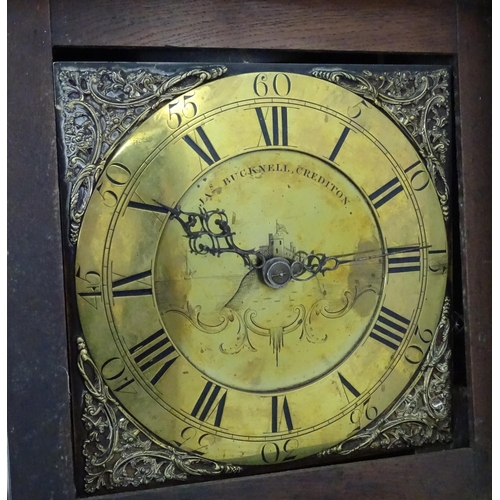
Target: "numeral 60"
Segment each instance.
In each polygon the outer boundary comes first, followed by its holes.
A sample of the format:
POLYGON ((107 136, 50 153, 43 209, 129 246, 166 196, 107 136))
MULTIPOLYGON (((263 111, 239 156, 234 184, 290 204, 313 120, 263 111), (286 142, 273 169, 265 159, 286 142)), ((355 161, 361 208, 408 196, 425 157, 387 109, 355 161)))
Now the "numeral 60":
MULTIPOLYGON (((281 97, 286 96, 290 93, 291 89, 291 83, 290 79, 286 74, 282 73, 278 73, 273 77, 272 82, 272 92, 276 95, 281 97)), ((260 97, 264 97, 268 95, 269 91, 268 78, 267 74, 261 73, 256 76, 254 80, 253 89, 256 95, 260 97)))

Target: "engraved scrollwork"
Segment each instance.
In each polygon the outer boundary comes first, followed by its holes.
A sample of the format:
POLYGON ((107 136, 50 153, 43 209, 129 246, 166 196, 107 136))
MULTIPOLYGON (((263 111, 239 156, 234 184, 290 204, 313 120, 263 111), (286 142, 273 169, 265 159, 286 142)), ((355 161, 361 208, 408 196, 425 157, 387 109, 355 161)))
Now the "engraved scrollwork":
POLYGON ((334 319, 342 317, 350 311, 358 299, 364 294, 368 292, 377 293, 377 291, 369 285, 369 286, 359 291, 357 287, 354 287, 354 294, 350 289, 344 292, 345 303, 339 310, 332 310, 332 305, 328 300, 322 299, 313 304, 306 313, 304 308, 304 320, 302 323, 302 332, 300 338, 306 338, 307 341, 313 343, 321 343, 327 341, 327 334, 320 338, 316 337, 312 323, 313 313, 316 317, 321 316, 327 319, 334 319))
POLYGON ((220 312, 219 323, 212 325, 206 323, 201 320, 202 309, 201 305, 193 306, 188 302, 185 307, 171 307, 168 312, 179 314, 190 322, 198 330, 208 334, 216 334, 222 332, 227 328, 228 324, 234 321, 234 317, 232 313, 227 314, 224 310, 220 312))
MULTIPOLYGON (((218 323, 210 325, 202 320, 202 307, 198 305, 193 307, 190 303, 183 307, 170 307, 166 313, 180 315, 190 322, 198 331, 208 334, 214 334, 223 333, 232 323, 237 327, 234 340, 228 345, 222 342, 219 347, 221 353, 233 355, 240 353, 244 348, 254 352, 258 352, 250 340, 250 333, 260 336, 269 338, 269 344, 276 357, 276 367, 279 363, 279 354, 284 344, 285 336, 297 330, 301 332, 299 338, 313 344, 326 342, 328 335, 318 337, 313 325, 315 318, 323 318, 329 320, 339 318, 345 315, 350 311, 361 296, 368 292, 377 294, 377 290, 370 285, 360 290, 356 286, 353 291, 347 290, 343 293, 339 308, 335 308, 335 302, 323 298, 306 307, 302 303, 292 308, 295 315, 289 323, 283 325, 265 326, 259 323, 257 311, 251 308, 246 308, 241 314, 235 306, 231 307, 230 302, 218 312, 218 323)), ((256 279, 255 270, 248 273, 244 279, 256 279)))
POLYGON ((405 393, 388 413, 374 424, 333 447, 320 453, 320 456, 335 454, 345 455, 367 448, 375 449, 380 448, 388 449, 405 446, 419 446, 425 443, 445 442, 451 440, 451 401, 450 378, 450 361, 451 351, 449 345, 450 317, 450 299, 446 298, 438 326, 426 357, 422 363, 418 377, 410 389, 405 393))
POLYGON ((94 188, 107 160, 127 133, 140 123, 161 105, 197 87, 210 80, 220 77, 227 70, 223 65, 207 69, 195 69, 175 74, 167 74, 159 70, 152 72, 146 69, 126 70, 95 69, 81 70, 64 69, 58 73, 58 103, 56 107, 62 116, 62 135, 65 152, 65 176, 70 188, 70 241, 74 244, 77 240, 82 219, 94 188))
MULTIPOLYGON (((355 93, 385 110, 393 119, 413 140, 426 164, 427 169, 433 180, 438 195, 445 220, 449 218, 449 190, 443 167, 445 163, 450 142, 447 133, 446 127, 449 120, 449 72, 445 69, 430 71, 402 71, 375 73, 365 71, 358 73, 337 69, 321 69, 317 68, 310 73, 314 76, 329 81, 355 93)), ((358 109, 352 116, 355 119, 362 111, 358 109)))
POLYGON ((89 355, 84 340, 80 337, 77 341, 79 350, 78 367, 85 383, 83 421, 88 434, 83 444, 83 454, 86 458, 85 469, 87 473, 85 480, 85 491, 90 494, 103 487, 110 489, 132 485, 137 486, 147 484, 153 481, 162 482, 169 480, 185 481, 191 475, 216 475, 241 472, 241 467, 227 464, 222 464, 195 454, 179 450, 173 447, 160 443, 146 435, 144 431, 139 429, 130 421, 125 412, 111 394, 106 384, 89 355))

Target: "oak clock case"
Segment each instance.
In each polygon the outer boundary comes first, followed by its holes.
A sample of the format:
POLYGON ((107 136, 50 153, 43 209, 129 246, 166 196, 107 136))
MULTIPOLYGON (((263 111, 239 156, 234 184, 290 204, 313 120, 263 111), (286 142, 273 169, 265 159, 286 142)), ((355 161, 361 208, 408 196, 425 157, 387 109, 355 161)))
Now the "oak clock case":
POLYGON ((68 221, 70 245, 74 245, 74 298, 81 329, 78 364, 86 386, 83 420, 91 436, 83 442, 87 491, 204 475, 235 474, 256 466, 282 464, 307 457, 349 453, 367 447, 385 447, 379 436, 388 436, 387 446, 449 440, 447 345, 448 191, 437 150, 422 131, 404 127, 397 106, 427 98, 428 109, 446 106, 446 70, 413 75, 414 93, 399 93, 368 73, 308 69, 302 73, 278 69, 238 74, 219 67, 158 74, 140 82, 141 71, 83 71, 77 76, 88 79, 78 100, 76 72, 61 68, 58 77, 68 97, 62 134, 71 137, 68 124, 77 122, 105 96, 116 108, 91 161, 74 154, 79 135, 73 133, 73 173, 68 221), (112 437, 103 447, 96 423, 97 412, 110 425, 112 437), (416 418, 404 419, 404 410, 420 398, 429 401, 416 418), (116 446, 129 433, 129 448, 116 446), (111 478, 98 466, 113 465, 111 478))

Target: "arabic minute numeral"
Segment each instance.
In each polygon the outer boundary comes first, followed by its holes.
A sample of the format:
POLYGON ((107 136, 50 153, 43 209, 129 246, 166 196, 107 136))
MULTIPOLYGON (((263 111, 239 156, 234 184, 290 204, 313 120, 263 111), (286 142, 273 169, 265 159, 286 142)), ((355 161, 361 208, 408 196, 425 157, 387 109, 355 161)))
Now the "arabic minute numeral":
POLYGON ((186 119, 188 120, 195 117, 197 114, 198 109, 195 103, 188 100, 192 99, 195 95, 194 91, 193 93, 184 95, 178 99, 176 99, 168 104, 168 118, 167 123, 170 128, 174 130, 181 126, 182 122, 186 119))
POLYGON ((79 280, 77 283, 85 282, 85 291, 77 292, 78 296, 84 300, 90 305, 97 310, 97 298, 101 298, 101 278, 100 274, 94 271, 90 271, 86 273, 84 277, 81 276, 81 269, 79 265, 77 265, 77 270, 74 276, 79 280))
POLYGON ((421 191, 425 189, 430 183, 430 179, 428 171, 424 168, 417 168, 421 163, 420 159, 418 161, 408 167, 405 171, 409 178, 412 188, 416 191, 421 191))
POLYGON ((100 179, 96 187, 96 191, 101 197, 105 206, 112 208, 117 205, 120 192, 129 181, 132 175, 129 169, 125 165, 118 163, 113 163, 106 168, 105 173, 100 179))
POLYGON ((114 392, 132 393, 136 394, 135 390, 131 385, 135 380, 134 378, 128 375, 124 376, 126 369, 125 365, 122 359, 117 357, 112 357, 103 364, 101 368, 101 374, 106 381, 110 389, 114 392))
POLYGON ((255 94, 259 97, 266 97, 268 94, 283 97, 289 95, 292 87, 290 78, 285 73, 279 73, 274 76, 271 81, 268 80, 268 76, 264 73, 260 73, 254 78, 253 89, 255 94))
MULTIPOLYGON (((420 363, 423 359, 425 354, 422 348, 417 344, 410 344, 406 349, 404 355, 405 360, 409 363, 415 365, 420 363)), ((417 324, 412 338, 427 345, 431 343, 433 336, 431 329, 424 329, 422 332, 417 324)))
POLYGON ((289 439, 284 442, 282 446, 275 442, 270 442, 263 445, 261 451, 261 457, 264 463, 270 464, 274 464, 279 462, 283 462, 295 459, 296 455, 293 454, 299 447, 299 443, 297 439, 289 439))
POLYGON ((369 109, 370 107, 366 102, 364 99, 357 104, 353 106, 349 106, 347 110, 347 114, 352 118, 355 119, 359 117, 364 109, 369 109))
POLYGON ((361 423, 362 419, 367 421, 368 423, 372 421, 377 417, 379 413, 378 409, 374 405, 370 405, 370 399, 367 399, 364 403, 353 410, 350 415, 350 422, 355 425, 355 432, 361 428, 361 423))
POLYGON ((189 449, 191 453, 193 453, 202 456, 205 454, 207 449, 215 443, 215 436, 211 434, 195 429, 194 427, 188 426, 181 431, 179 440, 173 442, 184 449, 189 449))
POLYGON ((436 273, 443 273, 447 270, 447 265, 445 261, 444 261, 437 256, 445 254, 448 252, 444 249, 440 250, 437 249, 433 250, 429 250, 429 258, 434 259, 429 263, 428 268, 431 272, 436 273))

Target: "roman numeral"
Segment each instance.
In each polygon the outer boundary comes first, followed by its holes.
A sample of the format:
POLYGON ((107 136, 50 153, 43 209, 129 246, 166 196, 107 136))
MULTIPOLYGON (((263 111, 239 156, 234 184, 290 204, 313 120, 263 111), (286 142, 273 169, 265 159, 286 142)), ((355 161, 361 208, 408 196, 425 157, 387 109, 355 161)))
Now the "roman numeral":
POLYGON ((372 202, 375 208, 378 209, 393 198, 403 190, 403 188, 398 178, 396 177, 385 184, 370 195, 369 194, 369 198, 372 202))
POLYGON ((288 122, 287 118, 288 116, 286 107, 271 106, 272 140, 267 126, 265 117, 262 108, 260 107, 255 108, 258 120, 266 146, 288 146, 288 122))
POLYGON ((400 273, 420 271, 420 248, 418 247, 404 247, 388 248, 388 273, 400 273))
POLYGON ((381 307, 381 312, 369 336, 379 342, 392 349, 397 350, 402 341, 410 323, 409 320, 391 310, 385 307, 381 307))
MULTIPOLYGON (((124 389, 134 382, 135 382, 135 379, 131 378, 133 379, 125 379, 122 384, 112 390, 115 392, 117 392, 121 391, 124 389)), ((137 391, 133 391, 134 395, 136 392, 137 391)), ((128 391, 123 391, 125 392, 130 392, 128 391)))
POLYGON ((151 270, 149 270, 144 272, 135 274, 128 277, 122 277, 119 279, 112 282, 112 293, 114 298, 122 297, 139 296, 148 295, 152 295, 152 291, 151 284, 142 280, 144 280, 151 277, 151 270), (136 282, 146 287, 134 289, 115 290, 133 282, 136 282))
POLYGON ((338 154, 345 141, 346 138, 351 129, 347 127, 345 127, 330 156, 329 159, 333 163, 338 154))
POLYGON ((170 340, 162 328, 133 347, 128 349, 138 367, 143 373, 150 368, 163 362, 158 370, 150 380, 151 384, 154 385, 160 380, 170 367, 177 359, 178 355, 170 340))
POLYGON ((213 418, 213 425, 220 427, 226 401, 227 391, 216 384, 209 381, 207 381, 204 388, 193 409, 191 415, 201 421, 205 422, 209 419, 213 418))
POLYGON ((197 133, 203 144, 206 149, 206 151, 193 139, 188 135, 184 136, 182 139, 192 148, 194 152, 198 154, 201 159, 209 165, 211 165, 216 162, 220 161, 220 157, 203 129, 202 126, 198 126, 195 130, 195 138, 197 133))
POLYGON ((284 419, 288 431, 293 431, 293 424, 289 407, 286 397, 287 396, 283 397, 282 404, 280 405, 280 398, 277 396, 273 396, 271 406, 271 429, 273 433, 279 432, 281 425, 284 419))
POLYGON ((348 391, 356 398, 360 396, 360 392, 339 372, 338 371, 338 375, 344 389, 344 392, 348 401, 350 401, 350 399, 347 392, 348 391))

